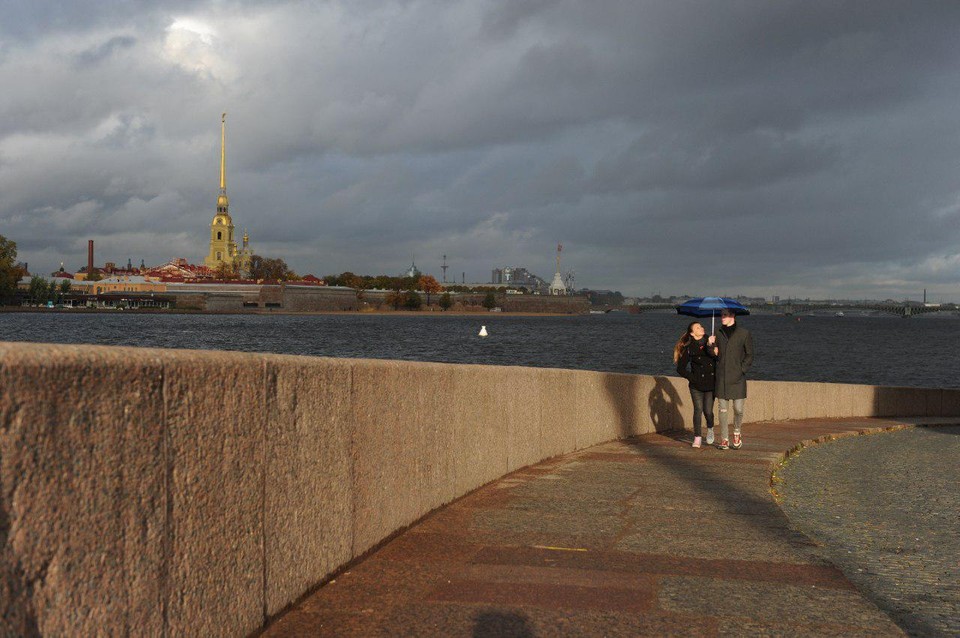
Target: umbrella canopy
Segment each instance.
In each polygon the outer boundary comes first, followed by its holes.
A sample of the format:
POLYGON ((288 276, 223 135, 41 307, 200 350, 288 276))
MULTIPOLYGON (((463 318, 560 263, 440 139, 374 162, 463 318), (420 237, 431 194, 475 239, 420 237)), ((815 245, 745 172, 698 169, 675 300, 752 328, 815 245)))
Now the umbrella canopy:
POLYGON ((693 298, 677 306, 676 309, 678 314, 696 317, 702 317, 715 316, 720 314, 721 310, 730 310, 736 315, 749 315, 749 310, 733 299, 720 297, 704 297, 700 298, 693 298))
POLYGON ((700 318, 708 316, 712 318, 711 325, 711 333, 713 330, 713 317, 719 315, 722 310, 727 310, 731 311, 736 315, 749 315, 749 310, 741 304, 733 299, 720 297, 704 297, 700 298, 693 298, 677 306, 676 309, 678 314, 700 318))

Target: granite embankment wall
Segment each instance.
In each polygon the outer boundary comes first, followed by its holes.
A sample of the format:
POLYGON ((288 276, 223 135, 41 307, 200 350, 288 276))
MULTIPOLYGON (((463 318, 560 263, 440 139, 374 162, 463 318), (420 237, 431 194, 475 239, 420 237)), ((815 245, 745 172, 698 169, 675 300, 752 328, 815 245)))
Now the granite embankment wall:
MULTIPOLYGON (((519 467, 607 440, 681 426, 690 416, 686 384, 680 379, 548 369, 312 358, 234 353, 0 343, 0 635, 246 636, 338 568, 428 512, 519 467)), ((747 420, 842 416, 960 415, 960 391, 882 388, 814 383, 751 382, 747 420)))
MULTIPOLYGON (((343 287, 321 286, 305 286, 289 283, 281 285, 245 285, 185 284, 171 285, 164 295, 171 298, 176 308, 224 312, 252 311, 256 309, 295 312, 353 311, 389 306, 388 298, 392 291, 376 290, 363 291, 362 298, 358 298, 355 290, 343 287)), ((497 304, 506 312, 585 314, 589 312, 590 304, 588 298, 575 296, 513 295, 497 294, 497 304)), ((485 294, 452 293, 452 299, 456 305, 482 307, 485 294)), ((440 295, 434 294, 429 297, 433 306, 437 305, 440 295)), ((428 298, 424 293, 418 293, 425 304, 428 298)))

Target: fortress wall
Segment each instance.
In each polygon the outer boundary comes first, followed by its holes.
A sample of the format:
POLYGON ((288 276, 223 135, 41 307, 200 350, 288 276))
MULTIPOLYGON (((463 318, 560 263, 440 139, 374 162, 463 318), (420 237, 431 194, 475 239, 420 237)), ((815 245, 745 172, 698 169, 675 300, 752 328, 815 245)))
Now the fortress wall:
POLYGON ((357 299, 356 294, 353 290, 340 288, 312 287, 303 286, 299 287, 289 285, 284 288, 282 302, 284 310, 293 311, 323 311, 356 310, 360 307, 360 303, 357 299))
MULTIPOLYGON (((236 312, 243 309, 245 303, 260 304, 259 295, 255 292, 238 292, 234 293, 214 292, 203 294, 202 309, 208 311, 231 312, 236 312)), ((184 307, 179 303, 177 303, 177 308, 184 307)))
MULTIPOLYGON (((505 312, 543 312, 554 313, 587 314, 590 309, 590 302, 586 297, 572 296, 524 295, 497 295, 498 303, 505 312)), ((479 300, 482 302, 482 295, 479 300)))
MULTIPOLYGON (((356 290, 340 287, 308 286, 289 283, 284 285, 196 285, 182 284, 169 288, 164 294, 172 298, 176 308, 224 312, 238 312, 251 309, 244 307, 244 303, 252 303, 261 309, 270 303, 272 307, 295 312, 355 311, 367 306, 385 305, 391 291, 363 291, 362 298, 358 300, 356 290)), ((584 297, 557 297, 534 295, 499 295, 498 300, 505 312, 584 314, 589 311, 589 301, 584 297)), ((485 295, 452 293, 454 302, 481 306, 485 295)), ((430 295, 431 305, 436 307, 442 293, 430 295)), ((423 293, 418 293, 425 304, 427 296, 423 293)))
MULTIPOLYGON (((0 635, 248 635, 334 571, 432 510, 488 482, 525 465, 611 439, 689 425, 691 400, 682 379, 550 369, 315 358, 258 354, 0 343, 0 630, 0 635)), ((960 391, 833 384, 750 381, 746 420, 852 416, 960 416, 960 391)))
POLYGON ((207 293, 186 292, 174 291, 169 291, 163 295, 170 297, 174 300, 174 307, 178 309, 201 310, 205 310, 207 305, 207 293))

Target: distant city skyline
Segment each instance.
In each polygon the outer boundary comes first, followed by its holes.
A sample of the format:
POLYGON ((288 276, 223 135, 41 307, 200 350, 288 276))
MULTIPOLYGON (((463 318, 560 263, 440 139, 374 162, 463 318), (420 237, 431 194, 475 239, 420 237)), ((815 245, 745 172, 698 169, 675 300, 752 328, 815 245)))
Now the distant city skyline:
POLYGON ((259 255, 283 258, 297 273, 400 273, 413 257, 424 274, 485 281, 492 268, 517 263, 550 280, 556 243, 563 242, 564 269, 576 272, 577 286, 644 296, 657 289, 788 298, 917 299, 925 287, 931 300, 960 301, 960 37, 960 2, 932 0, 907 7, 901 0, 591 3, 564 0, 259 2, 38 0, 4 8, 0 30, 0 233, 18 243, 19 257, 39 273, 83 264, 87 239, 94 239, 105 261, 161 264, 179 256, 200 264, 207 253, 218 192, 220 113, 230 112, 230 212, 248 229, 259 255))

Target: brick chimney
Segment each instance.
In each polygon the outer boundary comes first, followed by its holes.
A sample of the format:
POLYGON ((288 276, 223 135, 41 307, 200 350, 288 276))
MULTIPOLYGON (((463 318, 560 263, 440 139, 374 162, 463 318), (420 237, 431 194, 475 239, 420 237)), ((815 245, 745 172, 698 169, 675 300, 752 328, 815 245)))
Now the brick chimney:
POLYGON ((89 276, 93 273, 94 269, 94 240, 88 240, 88 254, 87 275, 89 276))

